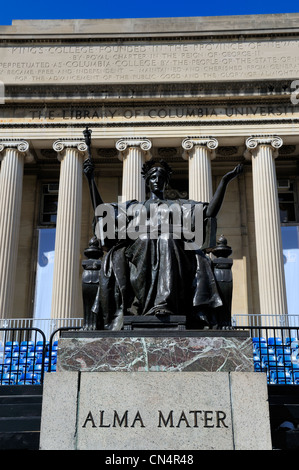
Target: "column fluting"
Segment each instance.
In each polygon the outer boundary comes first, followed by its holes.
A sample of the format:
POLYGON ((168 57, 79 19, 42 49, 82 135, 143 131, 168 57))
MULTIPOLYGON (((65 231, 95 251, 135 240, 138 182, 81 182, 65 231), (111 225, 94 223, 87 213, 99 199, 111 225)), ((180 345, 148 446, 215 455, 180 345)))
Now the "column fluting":
POLYGON ((247 151, 245 153, 245 157, 252 160, 253 194, 257 260, 260 306, 260 313, 266 315, 283 315, 287 314, 287 304, 284 269, 278 197, 275 164, 275 159, 278 154, 278 150, 282 145, 282 138, 274 136, 264 137, 252 137, 246 140, 247 151))
POLYGON ((125 138, 117 141, 116 143, 116 147, 119 152, 119 159, 123 161, 122 190, 122 202, 135 199, 138 201, 145 201, 145 184, 141 173, 142 167, 145 161, 151 158, 150 150, 152 146, 151 140, 144 138, 125 138))
POLYGON ((210 202, 213 194, 211 164, 211 160, 215 158, 215 150, 218 146, 218 141, 214 138, 189 137, 183 140, 182 145, 184 150, 183 157, 184 159, 188 160, 189 172, 189 199, 204 202, 210 202))
POLYGON ((22 198, 24 161, 28 153, 29 145, 27 141, 18 141, 4 142, 0 142, 0 159, 2 160, 0 176, 0 318, 11 318, 13 315, 13 307, 15 288, 15 283, 17 264, 22 198))
POLYGON ((87 156, 87 147, 85 142, 56 141, 53 145, 54 150, 58 153, 58 158, 61 162, 59 185, 55 246, 51 318, 70 318, 81 315, 81 311, 78 311, 78 303, 80 248, 82 197, 82 170, 83 156, 87 156))

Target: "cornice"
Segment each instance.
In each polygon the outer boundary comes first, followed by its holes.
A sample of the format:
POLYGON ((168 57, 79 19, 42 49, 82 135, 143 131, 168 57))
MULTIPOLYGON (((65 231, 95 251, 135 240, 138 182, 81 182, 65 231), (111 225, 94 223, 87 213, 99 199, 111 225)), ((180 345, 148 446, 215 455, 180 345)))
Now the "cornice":
POLYGON ((46 128, 81 128, 88 125, 94 128, 104 128, 133 127, 131 128, 140 127, 173 127, 190 126, 188 127, 196 126, 197 128, 200 126, 241 126, 248 125, 246 126, 271 124, 275 125, 284 124, 288 124, 292 125, 299 124, 299 118, 282 118, 280 119, 277 118, 273 119, 239 119, 229 120, 231 119, 223 120, 214 120, 178 121, 165 121, 161 122, 135 121, 131 123, 127 122, 114 122, 108 123, 99 122, 101 123, 93 122, 91 123, 89 119, 83 119, 79 122, 69 122, 65 123, 61 122, 57 123, 13 123, 9 122, 0 124, 0 129, 14 128, 18 129, 23 128, 37 128, 41 129, 46 128))
POLYGON ((230 38, 240 36, 252 37, 299 35, 299 13, 286 13, 284 14, 243 15, 204 17, 162 18, 134 18, 112 19, 97 19, 89 20, 85 19, 63 20, 29 20, 13 21, 12 26, 0 26, 0 39, 10 41, 25 41, 29 42, 44 41, 57 41, 66 40, 74 42, 79 41, 91 41, 122 40, 174 40, 180 38, 188 39, 196 37, 203 38, 230 38))
POLYGON ((59 44, 63 43, 72 44, 99 44, 113 41, 116 44, 130 44, 135 42, 160 43, 180 42, 185 41, 187 42, 196 40, 207 40, 211 42, 214 40, 244 40, 245 38, 250 40, 259 39, 275 39, 280 38, 297 39, 299 36, 299 26, 293 29, 280 31, 273 30, 265 31, 258 30, 250 32, 244 30, 235 33, 229 32, 218 32, 212 31, 209 33, 197 32, 185 34, 184 33, 178 34, 177 32, 172 35, 163 35, 154 33, 145 37, 141 32, 140 35, 132 34, 119 35, 115 34, 111 35, 90 37, 89 35, 71 35, 65 36, 61 35, 57 37, 41 37, 45 35, 32 36, 29 38, 22 35, 15 35, 11 37, 4 34, 0 34, 0 44, 33 45, 59 44))

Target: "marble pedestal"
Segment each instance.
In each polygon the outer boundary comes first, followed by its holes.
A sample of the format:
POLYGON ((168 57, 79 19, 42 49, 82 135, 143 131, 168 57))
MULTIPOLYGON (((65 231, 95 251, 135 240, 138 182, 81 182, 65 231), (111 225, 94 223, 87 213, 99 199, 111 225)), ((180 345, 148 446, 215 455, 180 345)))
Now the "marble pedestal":
POLYGON ((238 331, 149 331, 145 332, 131 331, 115 332, 66 332, 59 341, 58 352, 57 373, 45 375, 40 444, 41 450, 115 450, 119 451, 154 450, 251 450, 271 449, 271 441, 266 376, 253 372, 252 345, 248 332, 238 331))
POLYGON ((215 331, 211 330, 191 331, 158 331, 136 331, 104 332, 100 331, 89 334, 84 332, 65 332, 59 341, 58 350, 57 367, 58 371, 98 372, 171 371, 218 372, 216 371, 229 372, 234 371, 253 372, 252 345, 251 339, 246 331, 215 331))

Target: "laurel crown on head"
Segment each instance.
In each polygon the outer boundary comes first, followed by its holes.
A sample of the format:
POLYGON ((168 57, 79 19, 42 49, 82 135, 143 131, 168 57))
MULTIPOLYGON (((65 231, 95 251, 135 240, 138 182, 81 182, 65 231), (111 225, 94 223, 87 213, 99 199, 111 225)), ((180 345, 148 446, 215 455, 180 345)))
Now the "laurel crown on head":
POLYGON ((166 161, 162 160, 159 161, 160 166, 158 166, 156 160, 152 159, 148 161, 143 164, 141 173, 144 179, 147 180, 157 169, 161 170, 166 173, 165 174, 167 181, 168 182, 173 171, 166 161))

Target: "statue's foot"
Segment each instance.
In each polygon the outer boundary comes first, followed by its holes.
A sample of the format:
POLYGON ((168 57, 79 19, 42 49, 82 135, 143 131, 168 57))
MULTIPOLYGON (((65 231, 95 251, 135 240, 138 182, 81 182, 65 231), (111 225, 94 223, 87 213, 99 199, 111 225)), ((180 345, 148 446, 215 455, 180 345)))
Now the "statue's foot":
POLYGON ((209 322, 206 314, 202 312, 198 312, 194 314, 192 322, 193 326, 193 328, 200 329, 210 329, 210 324, 209 322))
POLYGON ((221 325, 221 323, 218 327, 218 329, 225 330, 233 330, 233 326, 231 325, 221 325))
POLYGON ((93 331, 97 330, 97 328, 95 324, 86 324, 79 330, 82 331, 93 331))
POLYGON ((104 328, 105 329, 115 331, 120 331, 123 327, 124 321, 123 317, 123 313, 122 309, 118 309, 115 314, 113 319, 110 324, 106 324, 104 328))
POLYGON ((207 315, 199 315, 199 328, 202 328, 204 330, 209 330, 211 327, 209 322, 206 316, 207 315))

